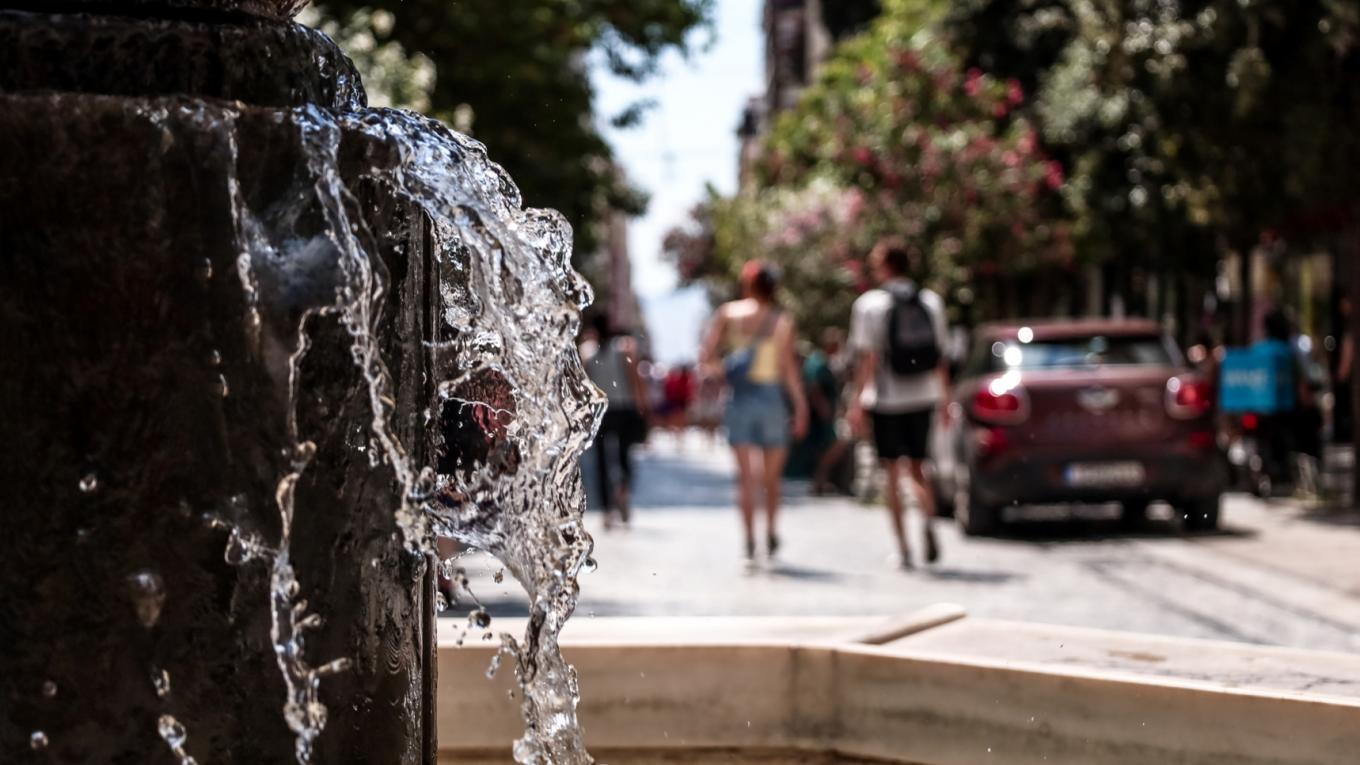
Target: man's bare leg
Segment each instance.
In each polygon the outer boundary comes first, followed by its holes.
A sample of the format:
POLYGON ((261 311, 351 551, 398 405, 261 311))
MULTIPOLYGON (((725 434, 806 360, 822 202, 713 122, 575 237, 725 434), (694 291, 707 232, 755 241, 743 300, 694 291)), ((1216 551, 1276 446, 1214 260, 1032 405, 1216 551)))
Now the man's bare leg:
POLYGON ((904 523, 904 511, 900 489, 901 478, 898 460, 883 460, 882 465, 885 476, 885 499, 897 545, 902 568, 911 568, 911 561, 904 523))

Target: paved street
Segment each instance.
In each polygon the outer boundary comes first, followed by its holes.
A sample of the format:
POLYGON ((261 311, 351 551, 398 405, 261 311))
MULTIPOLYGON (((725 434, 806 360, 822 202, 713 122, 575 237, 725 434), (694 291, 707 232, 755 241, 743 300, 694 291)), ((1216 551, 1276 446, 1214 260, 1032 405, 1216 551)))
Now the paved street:
MULTIPOLYGON (((583 577, 580 617, 626 615, 897 615, 937 601, 962 604, 972 615, 1307 648, 1360 651, 1360 521, 1353 516, 1312 513, 1289 501, 1265 503, 1237 494, 1228 499, 1221 533, 1186 537, 1169 520, 1169 508, 1137 534, 1121 530, 1108 509, 1019 509, 1020 522, 1001 538, 964 539, 950 523, 943 527, 944 559, 935 567, 903 573, 892 566, 889 524, 883 509, 848 499, 813 498, 794 483, 781 525, 784 548, 777 561, 748 572, 742 560, 738 518, 731 501, 731 465, 726 448, 692 433, 680 447, 663 433, 640 456, 633 528, 605 533, 597 513, 589 523, 597 542, 598 571, 583 577)), ((523 613, 523 600, 510 583, 494 584, 489 559, 472 560, 473 589, 495 614, 523 613)))

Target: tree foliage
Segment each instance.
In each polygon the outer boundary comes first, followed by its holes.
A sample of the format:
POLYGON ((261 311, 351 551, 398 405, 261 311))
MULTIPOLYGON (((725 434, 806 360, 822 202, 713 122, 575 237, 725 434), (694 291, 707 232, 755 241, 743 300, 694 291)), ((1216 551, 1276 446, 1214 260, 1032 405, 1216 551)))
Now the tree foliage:
POLYGON ((597 240, 593 225, 610 209, 640 212, 646 200, 613 169, 611 150, 599 132, 585 59, 598 54, 616 74, 640 80, 654 74, 661 54, 669 49, 688 52, 694 39, 692 32, 708 23, 713 0, 323 0, 317 4, 321 16, 345 27, 362 17, 385 13, 392 23, 373 31, 375 44, 397 43, 407 54, 423 56, 433 63, 435 78, 428 92, 429 113, 477 136, 517 182, 528 205, 554 208, 564 213, 576 228, 578 253, 592 251, 597 240))
POLYGON ((947 25, 954 45, 972 63, 1041 88, 1032 109, 1046 146, 1068 165, 1070 180, 1066 190, 1083 248, 1102 256, 1136 261, 1149 253, 1206 271, 1218 256, 1214 242, 1249 247, 1265 230, 1285 226, 1307 210, 1355 198, 1356 187, 1334 169, 1355 160, 1356 48, 1360 6, 1340 0, 969 0, 956 6, 947 25))
POLYGON ((901 237, 925 255, 931 281, 945 289, 968 283, 977 275, 997 275, 1072 260, 1058 194, 1063 171, 1040 150, 1036 129, 1016 110, 1027 101, 1023 86, 967 67, 934 35, 928 22, 938 16, 939 3, 894 1, 866 32, 842 43, 794 108, 780 115, 764 140, 755 170, 756 188, 731 200, 713 196, 696 211, 695 220, 668 236, 666 251, 684 275, 730 283, 745 258, 758 257, 775 262, 785 271, 787 299, 801 325, 810 330, 845 322, 850 300, 867 285, 863 262, 874 242, 886 235, 901 237))

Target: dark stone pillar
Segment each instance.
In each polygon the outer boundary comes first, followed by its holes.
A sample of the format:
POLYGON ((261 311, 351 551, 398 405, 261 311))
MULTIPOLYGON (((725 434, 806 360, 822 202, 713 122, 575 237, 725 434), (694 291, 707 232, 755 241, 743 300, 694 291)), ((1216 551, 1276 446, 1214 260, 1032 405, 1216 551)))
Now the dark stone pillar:
MULTIPOLYGON (((0 762, 177 763, 157 724, 167 714, 184 725, 184 751, 203 764, 292 762, 295 741, 281 714, 286 694, 270 636, 269 560, 246 560, 230 544, 233 527, 276 547, 281 529, 275 490, 288 465, 288 357, 302 312, 332 302, 337 279, 290 111, 199 99, 204 95, 278 107, 310 103, 343 108, 355 94, 305 67, 310 45, 327 57, 335 50, 289 25, 242 19, 234 25, 42 15, 0 11, 0 377, 0 762), (278 252, 252 259, 259 285, 258 324, 237 268, 242 243, 232 186, 278 252), (275 57, 272 76, 250 58, 267 50, 275 57), (62 65, 63 39, 80 53, 62 65), (170 45, 174 55, 135 57, 170 45)), ((398 491, 390 468, 373 454, 367 389, 350 356, 351 339, 335 316, 313 316, 306 326, 311 345, 299 368, 298 428, 318 449, 298 483, 291 555, 308 611, 326 619, 306 642, 309 665, 347 657, 352 668, 320 681, 330 720, 316 744, 315 763, 433 763, 429 682, 433 652, 429 571, 424 559, 403 550, 392 518, 398 491)), ((425 221, 377 184, 354 180, 355 214, 366 222, 365 244, 386 270, 385 317, 379 338, 399 406, 394 428, 406 444, 419 445, 429 382, 424 372, 432 293, 425 221)), ((341 153, 355 169, 382 160, 381 148, 356 142, 341 153)))

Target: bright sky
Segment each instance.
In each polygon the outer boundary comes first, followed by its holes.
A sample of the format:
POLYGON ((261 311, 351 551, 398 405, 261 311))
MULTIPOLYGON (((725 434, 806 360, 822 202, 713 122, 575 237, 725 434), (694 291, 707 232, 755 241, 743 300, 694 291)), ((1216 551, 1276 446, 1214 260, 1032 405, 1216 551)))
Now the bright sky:
MULTIPOLYGON (((640 86, 614 77, 598 66, 593 71, 599 114, 607 118, 639 100, 654 99, 658 106, 648 111, 642 124, 626 130, 603 128, 630 180, 651 194, 647 214, 632 221, 629 238, 634 286, 641 299, 658 361, 692 360, 700 327, 707 314, 707 303, 698 289, 676 290, 676 274, 660 257, 661 241, 668 229, 685 221, 689 211, 702 197, 706 182, 727 194, 736 190, 739 143, 735 131, 747 99, 763 90, 763 39, 760 28, 761 0, 717 0, 714 40, 710 48, 697 50, 689 60, 673 54, 665 56, 660 73, 640 86)), ((705 31, 695 37, 700 45, 709 37, 705 31)))

